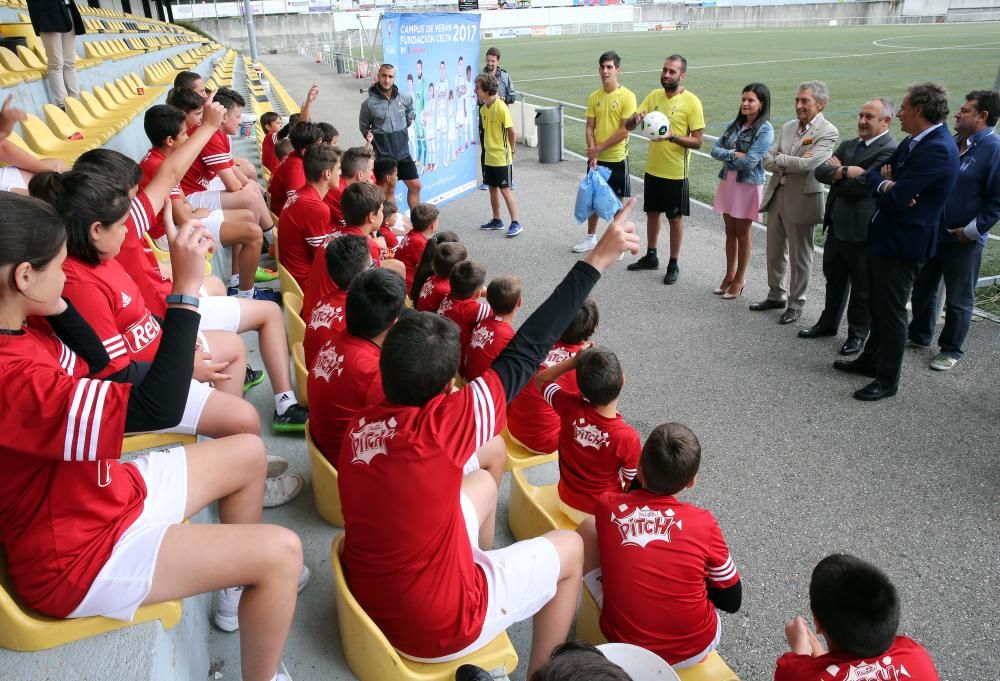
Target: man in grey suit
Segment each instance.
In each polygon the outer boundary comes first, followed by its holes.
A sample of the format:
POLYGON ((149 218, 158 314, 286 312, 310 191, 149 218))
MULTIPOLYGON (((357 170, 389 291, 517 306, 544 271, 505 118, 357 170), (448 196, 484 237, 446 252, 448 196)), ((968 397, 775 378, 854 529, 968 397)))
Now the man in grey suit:
POLYGON ((799 86, 795 99, 796 119, 786 123, 762 161, 763 167, 772 174, 761 203, 761 212, 768 212, 766 249, 769 293, 765 300, 751 304, 750 310, 785 309, 780 319, 780 324, 791 324, 800 318, 810 274, 814 250, 814 228, 823 218, 823 185, 814 177, 814 170, 831 156, 839 132, 821 113, 828 100, 827 86, 821 81, 806 81, 799 86), (790 269, 788 290, 784 286, 785 273, 790 269))
POLYGON ((842 141, 833 156, 815 169, 815 177, 830 187, 825 209, 824 228, 827 232, 823 255, 823 271, 827 281, 824 309, 818 321, 811 327, 799 331, 799 337, 810 338, 837 335, 844 310, 847 306, 848 338, 839 351, 843 355, 853 355, 861 351, 869 332, 868 285, 865 246, 868 236, 868 227, 875 210, 875 199, 870 195, 862 178, 846 178, 847 166, 858 166, 865 169, 880 168, 889 158, 897 146, 889 131, 894 111, 893 103, 888 98, 878 97, 866 102, 858 113, 858 138, 842 141))

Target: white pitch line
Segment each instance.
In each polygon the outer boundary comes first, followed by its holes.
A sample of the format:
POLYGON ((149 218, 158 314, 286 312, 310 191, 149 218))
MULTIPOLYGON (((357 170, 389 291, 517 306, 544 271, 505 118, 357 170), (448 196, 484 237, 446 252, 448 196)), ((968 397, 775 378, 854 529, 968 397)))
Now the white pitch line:
MULTIPOLYGON (((917 48, 884 51, 875 53, 865 53, 782 59, 720 64, 699 65, 689 66, 687 70, 727 68, 780 63, 859 58, 896 54, 965 49, 969 48, 992 49, 1000 49, 1000 47, 984 47, 988 46, 1000 46, 1000 41, 943 47, 917 48)), ((580 75, 569 75, 529 79, 519 78, 518 83, 549 81, 582 78, 596 78, 598 74, 592 73, 580 75)), ((623 75, 637 74, 660 73, 661 69, 650 70, 622 71, 623 75)))

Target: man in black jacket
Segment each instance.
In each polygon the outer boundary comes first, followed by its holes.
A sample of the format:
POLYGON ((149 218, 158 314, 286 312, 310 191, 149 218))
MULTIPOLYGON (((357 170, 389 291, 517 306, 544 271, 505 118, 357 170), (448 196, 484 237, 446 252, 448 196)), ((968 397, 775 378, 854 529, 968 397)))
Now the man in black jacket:
POLYGON ((67 95, 77 98, 81 97, 77 80, 76 67, 75 36, 86 33, 81 16, 75 3, 62 0, 28 0, 28 11, 33 28, 42 41, 48 63, 48 80, 52 101, 57 107, 64 108, 64 100, 67 95))
POLYGON ((359 128, 363 136, 370 138, 378 159, 391 158, 397 162, 398 176, 408 188, 407 203, 411 209, 420 203, 421 184, 416 166, 409 149, 408 128, 413 124, 415 116, 412 96, 400 91, 394 83, 395 67, 390 64, 383 64, 378 70, 378 82, 370 86, 368 98, 362 103, 359 118, 359 128))

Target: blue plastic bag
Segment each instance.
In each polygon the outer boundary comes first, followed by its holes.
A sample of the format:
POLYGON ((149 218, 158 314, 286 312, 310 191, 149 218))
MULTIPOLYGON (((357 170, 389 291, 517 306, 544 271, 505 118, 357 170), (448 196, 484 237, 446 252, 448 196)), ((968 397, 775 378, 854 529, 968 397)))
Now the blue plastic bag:
POLYGON ((604 220, 610 220, 622 207, 621 202, 607 183, 611 170, 603 166, 599 166, 595 169, 589 170, 579 186, 575 204, 574 214, 578 222, 582 223, 595 213, 604 220))

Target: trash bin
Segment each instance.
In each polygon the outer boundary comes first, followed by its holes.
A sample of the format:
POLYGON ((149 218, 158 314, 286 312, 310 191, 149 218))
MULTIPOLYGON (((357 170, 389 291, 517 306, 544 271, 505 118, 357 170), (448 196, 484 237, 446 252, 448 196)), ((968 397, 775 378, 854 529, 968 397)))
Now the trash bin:
POLYGON ((538 154, 540 163, 556 163, 562 160, 562 119, 560 107, 547 107, 535 109, 535 123, 538 133, 538 154))
POLYGON ((335 62, 336 72, 339 74, 346 74, 346 69, 345 62, 343 54, 337 53, 335 56, 335 62))

